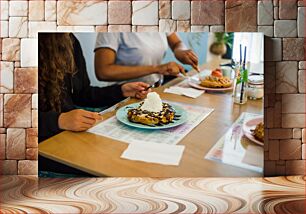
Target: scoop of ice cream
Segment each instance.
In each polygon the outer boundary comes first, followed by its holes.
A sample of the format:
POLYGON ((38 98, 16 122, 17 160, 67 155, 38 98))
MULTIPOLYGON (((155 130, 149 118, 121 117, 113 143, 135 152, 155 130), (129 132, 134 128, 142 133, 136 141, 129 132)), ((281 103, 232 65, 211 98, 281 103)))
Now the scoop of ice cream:
POLYGON ((155 92, 151 92, 147 94, 147 98, 144 101, 143 105, 141 106, 141 110, 145 110, 151 112, 158 112, 162 111, 162 101, 159 95, 155 92))

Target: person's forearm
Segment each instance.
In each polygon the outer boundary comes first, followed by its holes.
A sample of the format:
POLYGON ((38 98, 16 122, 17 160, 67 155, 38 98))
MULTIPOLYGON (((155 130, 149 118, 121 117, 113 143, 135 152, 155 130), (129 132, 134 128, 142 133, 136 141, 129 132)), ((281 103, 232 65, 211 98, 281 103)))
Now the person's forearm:
POLYGON ((181 56, 180 57, 180 52, 188 49, 183 42, 179 41, 177 43, 173 44, 173 46, 171 48, 174 54, 175 58, 179 60, 180 62, 184 63, 184 62, 181 56))
POLYGON ((127 66, 117 65, 113 64, 115 65, 105 65, 101 68, 97 68, 96 73, 97 76, 99 80, 110 81, 117 81, 133 79, 160 72, 159 71, 158 66, 127 66))
POLYGON ((179 41, 181 42, 176 43, 172 49, 173 53, 175 54, 176 51, 183 50, 187 50, 188 49, 183 42, 179 41))
POLYGON ((173 52, 174 53, 176 52, 174 51, 180 50, 184 50, 188 49, 178 36, 176 33, 175 33, 171 34, 171 35, 167 37, 169 46, 173 52))

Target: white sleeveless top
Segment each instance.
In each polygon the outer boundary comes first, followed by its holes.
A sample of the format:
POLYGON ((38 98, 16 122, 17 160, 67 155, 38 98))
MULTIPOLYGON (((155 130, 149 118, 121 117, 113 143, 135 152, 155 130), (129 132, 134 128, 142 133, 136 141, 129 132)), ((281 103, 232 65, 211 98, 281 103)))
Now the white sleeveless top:
MULTIPOLYGON (((115 63, 119 65, 136 66, 157 65, 161 64, 164 56, 168 48, 167 35, 166 33, 154 32, 141 32, 136 33, 130 32, 110 32, 106 33, 98 33, 97 36, 95 48, 95 51, 100 48, 110 48, 116 52, 116 59, 115 63)), ((157 74, 153 74, 134 79, 128 81, 142 81, 151 84, 155 82, 161 78, 161 76, 157 74)))

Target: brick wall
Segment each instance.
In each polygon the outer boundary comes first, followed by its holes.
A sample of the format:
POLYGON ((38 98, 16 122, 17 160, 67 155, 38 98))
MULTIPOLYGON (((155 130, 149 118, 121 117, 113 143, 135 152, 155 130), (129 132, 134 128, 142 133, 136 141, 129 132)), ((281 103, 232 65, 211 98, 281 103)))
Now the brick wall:
POLYGON ((305 145, 306 141, 305 120, 305 44, 304 40, 305 34, 304 28, 305 22, 305 1, 287 0, 226 0, 207 0, 147 1, 112 0, 106 1, 55 1, 19 0, 5 1, 1 0, 0 45, 1 70, 0 81, 0 152, 1 174, 37 174, 37 31, 76 31, 80 32, 133 31, 208 31, 212 32, 223 31, 239 31, 262 32, 273 39, 266 39, 265 52, 266 61, 265 65, 266 79, 265 117, 266 133, 265 156, 265 175, 305 174, 305 145))
POLYGON ((306 111, 305 104, 305 43, 304 39, 305 35, 305 1, 279 0, 272 3, 268 1, 258 2, 258 24, 268 25, 267 26, 258 26, 258 29, 264 27, 263 30, 267 30, 272 38, 265 38, 265 70, 266 74, 265 103, 265 134, 266 138, 264 159, 265 158, 265 176, 279 175, 305 174, 305 160, 306 156, 305 143, 305 126, 306 128, 305 115, 306 111), (267 15, 262 19, 260 14, 274 14, 269 20, 267 15))

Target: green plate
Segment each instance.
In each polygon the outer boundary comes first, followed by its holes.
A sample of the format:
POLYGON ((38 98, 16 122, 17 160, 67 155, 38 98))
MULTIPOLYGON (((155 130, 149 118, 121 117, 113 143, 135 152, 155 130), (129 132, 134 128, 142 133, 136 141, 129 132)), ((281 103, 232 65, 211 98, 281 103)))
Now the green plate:
POLYGON ((116 112, 116 116, 119 121, 129 126, 137 128, 146 129, 150 129, 154 130, 159 129, 163 129, 172 128, 180 125, 186 122, 187 120, 187 114, 185 110, 178 106, 174 105, 171 104, 172 108, 174 109, 176 113, 174 114, 179 115, 181 115, 178 120, 174 120, 173 123, 171 123, 161 126, 149 126, 137 123, 130 122, 127 117, 127 113, 129 109, 133 108, 137 108, 140 104, 141 103, 134 103, 129 105, 128 105, 121 108, 116 112))

